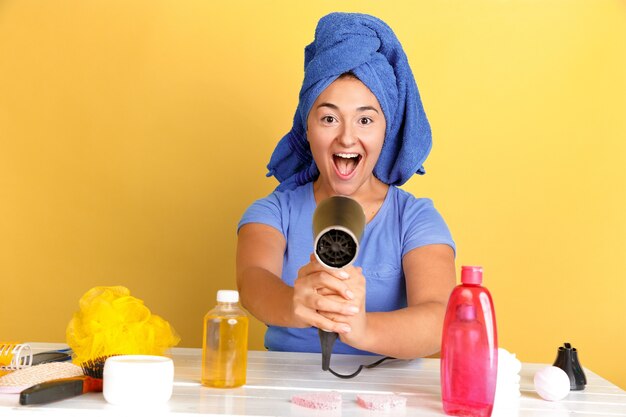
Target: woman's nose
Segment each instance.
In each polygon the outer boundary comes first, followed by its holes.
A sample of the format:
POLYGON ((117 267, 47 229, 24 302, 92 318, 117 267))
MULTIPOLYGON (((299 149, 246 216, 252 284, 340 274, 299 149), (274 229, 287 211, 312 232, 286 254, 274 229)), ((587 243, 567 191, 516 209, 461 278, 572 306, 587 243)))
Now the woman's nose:
POLYGON ((339 133, 337 140, 343 147, 348 148, 356 144, 357 140, 355 134, 351 128, 346 125, 339 133))

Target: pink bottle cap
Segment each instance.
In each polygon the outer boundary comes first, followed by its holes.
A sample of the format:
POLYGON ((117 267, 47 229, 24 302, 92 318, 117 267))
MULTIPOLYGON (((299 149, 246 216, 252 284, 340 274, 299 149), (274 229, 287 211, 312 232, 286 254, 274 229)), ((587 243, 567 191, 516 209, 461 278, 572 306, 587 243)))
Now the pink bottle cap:
POLYGON ((482 284, 482 280, 483 268, 480 266, 462 266, 461 282, 464 284, 473 284, 478 285, 482 284))

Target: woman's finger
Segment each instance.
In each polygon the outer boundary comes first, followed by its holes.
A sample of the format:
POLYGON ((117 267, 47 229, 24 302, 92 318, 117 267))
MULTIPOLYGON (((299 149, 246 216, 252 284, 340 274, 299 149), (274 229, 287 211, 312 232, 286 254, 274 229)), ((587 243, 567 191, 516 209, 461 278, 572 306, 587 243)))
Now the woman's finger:
POLYGON ((350 300, 354 299, 354 293, 346 283, 337 279, 337 278, 322 271, 313 278, 311 284, 315 286, 317 293, 321 295, 338 294, 344 297, 345 299, 350 300))
POLYGON ((336 294, 341 296, 348 300, 354 299, 354 291, 348 286, 346 282, 338 279, 334 276, 323 270, 306 275, 302 270, 294 284, 295 291, 299 294, 307 293, 308 294, 313 292, 322 295, 336 294))
POLYGON ((341 296, 349 300, 353 300, 355 295, 354 296, 354 292, 349 289, 347 289, 343 295, 339 293, 334 290, 327 288, 319 288, 317 291, 318 294, 324 296, 329 296, 333 295, 338 296, 336 295, 341 296))
POLYGON ((328 331, 335 332, 341 334, 345 334, 351 331, 351 327, 346 323, 339 321, 336 322, 320 314, 315 310, 300 305, 295 309, 295 314, 303 324, 303 327, 311 326, 328 331))
POLYGON ((310 262, 302 267, 300 271, 306 275, 314 273, 323 271, 338 278, 343 280, 350 278, 350 273, 343 269, 330 268, 326 267, 319 263, 313 253, 310 256, 310 262))
POLYGON ((342 315, 351 316, 359 313, 359 307, 349 303, 333 300, 332 297, 318 296, 313 301, 313 306, 316 311, 323 311, 331 313, 337 313, 342 315))
POLYGON ((331 332, 335 332, 341 334, 346 334, 350 332, 352 328, 348 324, 334 321, 326 318, 320 315, 318 315, 319 318, 315 321, 314 326, 325 331, 331 332))

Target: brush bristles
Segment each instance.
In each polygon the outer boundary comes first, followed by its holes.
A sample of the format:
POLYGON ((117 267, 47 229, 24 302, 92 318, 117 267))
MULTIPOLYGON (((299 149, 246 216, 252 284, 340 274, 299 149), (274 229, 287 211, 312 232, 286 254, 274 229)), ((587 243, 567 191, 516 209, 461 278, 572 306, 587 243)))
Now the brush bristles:
POLYGON ((103 356, 88 360, 80 364, 84 374, 90 377, 102 379, 103 375, 104 364, 108 358, 115 355, 109 355, 107 356, 103 356))

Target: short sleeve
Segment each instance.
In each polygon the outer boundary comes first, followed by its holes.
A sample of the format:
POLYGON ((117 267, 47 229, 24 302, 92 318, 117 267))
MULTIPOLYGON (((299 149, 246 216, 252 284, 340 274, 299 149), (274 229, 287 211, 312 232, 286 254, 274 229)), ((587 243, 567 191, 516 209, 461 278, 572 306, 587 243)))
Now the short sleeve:
POLYGON ((435 208, 432 200, 424 198, 419 199, 412 199, 407 202, 404 209, 403 218, 403 239, 402 256, 415 248, 433 244, 445 244, 450 246, 456 254, 456 247, 448 227, 442 216, 435 208))
POLYGON ((273 227, 285 235, 282 219, 281 203, 276 193, 273 193, 268 196, 255 202, 247 208, 238 224, 237 233, 243 225, 250 223, 261 223, 273 227))

